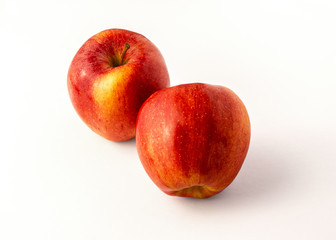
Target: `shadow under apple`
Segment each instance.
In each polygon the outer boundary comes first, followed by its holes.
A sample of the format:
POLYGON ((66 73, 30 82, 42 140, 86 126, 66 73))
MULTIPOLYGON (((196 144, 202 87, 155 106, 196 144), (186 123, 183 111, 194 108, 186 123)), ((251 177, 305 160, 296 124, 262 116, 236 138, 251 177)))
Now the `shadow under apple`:
POLYGON ((231 185, 218 194, 207 199, 179 198, 179 202, 187 207, 191 206, 192 208, 196 207, 204 208, 208 211, 219 211, 218 205, 221 205, 225 208, 238 207, 240 208, 246 205, 257 204, 261 204, 276 199, 277 195, 285 194, 295 180, 290 161, 295 161, 295 159, 288 158, 290 147, 285 143, 270 140, 268 141, 256 141, 252 142, 247 156, 243 165, 235 180, 231 184, 231 185))

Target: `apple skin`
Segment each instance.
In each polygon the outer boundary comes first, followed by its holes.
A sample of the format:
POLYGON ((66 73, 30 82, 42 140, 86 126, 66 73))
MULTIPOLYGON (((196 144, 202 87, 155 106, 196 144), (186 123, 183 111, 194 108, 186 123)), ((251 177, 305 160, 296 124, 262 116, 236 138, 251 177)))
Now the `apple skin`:
POLYGON ((152 181, 164 192, 169 195, 175 196, 201 198, 207 198, 219 193, 233 181, 242 166, 248 150, 250 139, 250 123, 247 111, 243 103, 233 91, 225 87, 199 83, 193 83, 176 86, 158 91, 145 101, 138 114, 136 130, 136 144, 138 153, 143 166, 152 181))
POLYGON ((71 63, 68 73, 67 84, 70 98, 75 109, 80 117, 86 124, 90 128, 98 134, 109 140, 116 141, 122 141, 130 139, 135 136, 136 117, 139 110, 144 101, 152 94, 158 90, 169 87, 170 83, 168 72, 164 59, 157 47, 145 37, 137 33, 121 29, 110 29, 101 32, 95 35, 86 41, 76 54, 71 63), (123 54, 126 44, 129 44, 129 49, 123 54))

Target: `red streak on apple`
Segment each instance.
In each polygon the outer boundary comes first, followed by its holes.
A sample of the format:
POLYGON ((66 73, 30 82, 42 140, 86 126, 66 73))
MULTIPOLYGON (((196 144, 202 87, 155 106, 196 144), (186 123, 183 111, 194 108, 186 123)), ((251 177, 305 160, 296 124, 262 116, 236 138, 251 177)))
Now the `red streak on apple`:
POLYGON ((109 140, 118 141, 123 141, 134 137, 137 114, 143 102, 153 93, 163 88, 169 87, 169 77, 166 65, 162 56, 156 46, 143 36, 137 33, 121 29, 109 29, 101 32, 95 35, 85 42, 74 57, 69 69, 67 82, 70 97, 75 109, 83 121, 95 132, 109 140))
POLYGON ((239 172, 247 153, 250 139, 250 123, 247 111, 243 103, 233 91, 224 87, 198 83, 181 85, 161 90, 153 94, 143 105, 138 114, 136 130, 136 143, 139 156, 145 170, 154 183, 164 192, 170 195, 186 197, 207 198, 219 193, 231 183, 239 172))

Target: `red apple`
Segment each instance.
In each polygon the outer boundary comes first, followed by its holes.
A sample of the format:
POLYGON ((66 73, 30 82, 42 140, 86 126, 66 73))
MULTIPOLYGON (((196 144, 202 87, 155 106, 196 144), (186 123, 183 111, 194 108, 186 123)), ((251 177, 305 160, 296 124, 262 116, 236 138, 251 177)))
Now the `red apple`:
POLYGON ((79 50, 72 61, 68 73, 67 84, 71 100, 75 109, 81 118, 93 131, 109 140, 116 141, 122 141, 130 139, 135 136, 135 129, 137 113, 145 100, 153 93, 170 85, 168 71, 164 60, 160 52, 154 44, 143 36, 137 33, 126 30, 118 29, 109 29, 101 32, 88 39, 79 50))
POLYGON ((138 114, 136 130, 136 144, 139 156, 145 170, 154 183, 164 192, 169 195, 186 197, 207 198, 219 193, 231 183, 239 172, 247 153, 250 139, 250 123, 247 111, 243 103, 233 91, 224 87, 198 83, 181 85, 161 90, 155 93, 145 101, 138 114))

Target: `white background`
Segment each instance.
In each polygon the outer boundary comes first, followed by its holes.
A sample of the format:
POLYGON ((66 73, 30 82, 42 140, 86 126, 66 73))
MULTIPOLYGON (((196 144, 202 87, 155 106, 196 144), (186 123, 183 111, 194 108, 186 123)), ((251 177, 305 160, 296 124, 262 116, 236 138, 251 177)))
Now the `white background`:
POLYGON ((336 2, 323 0, 189 1, 110 1, 28 1, 0 0, 0 105, 0 136, 1 140, 0 159, 0 240, 134 239, 336 239, 336 160, 335 156, 336 140, 336 82, 336 2), (109 142, 90 131, 76 114, 69 99, 66 85, 67 71, 73 57, 81 45, 91 36, 107 28, 124 28, 141 33, 157 45, 165 58, 173 85, 192 82, 200 82, 224 85, 235 91, 245 103, 251 117, 252 135, 249 153, 238 177, 223 193, 206 200, 187 199, 167 196, 158 189, 147 176, 138 158, 134 140, 121 143, 109 142))

